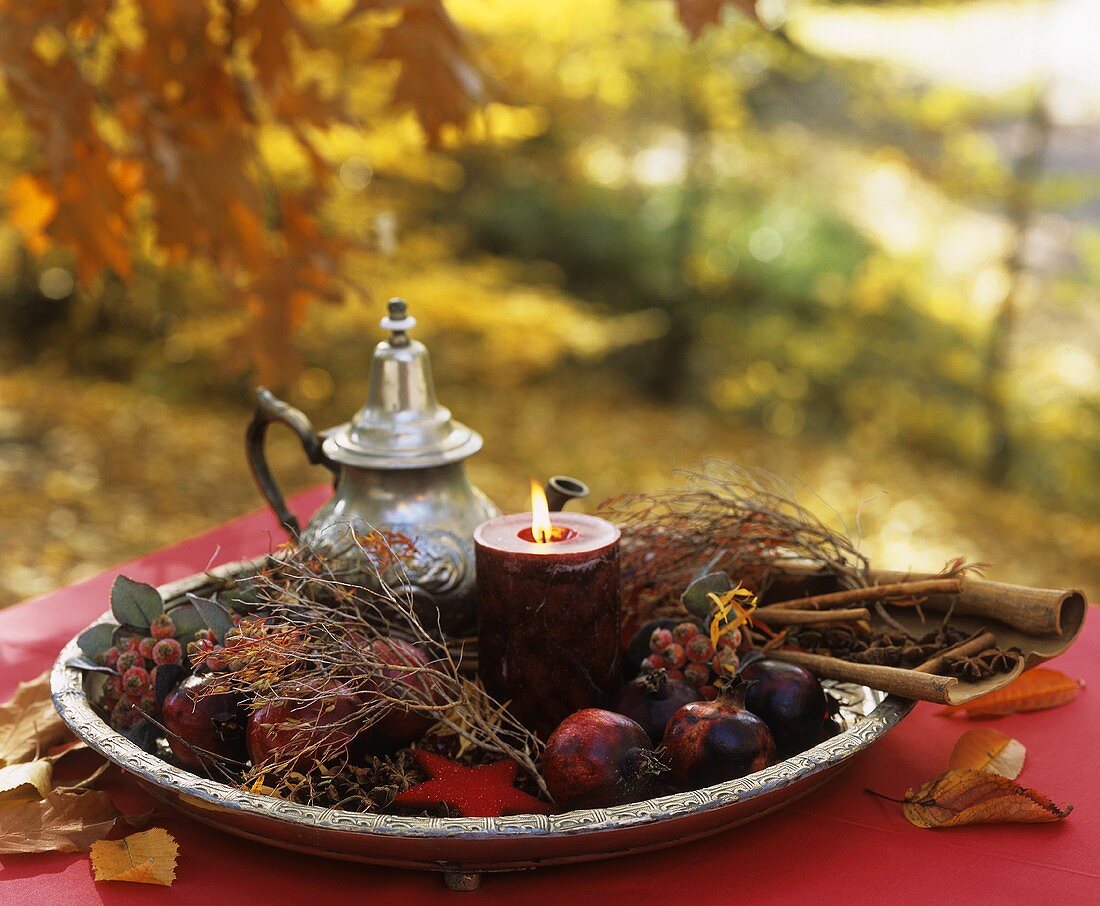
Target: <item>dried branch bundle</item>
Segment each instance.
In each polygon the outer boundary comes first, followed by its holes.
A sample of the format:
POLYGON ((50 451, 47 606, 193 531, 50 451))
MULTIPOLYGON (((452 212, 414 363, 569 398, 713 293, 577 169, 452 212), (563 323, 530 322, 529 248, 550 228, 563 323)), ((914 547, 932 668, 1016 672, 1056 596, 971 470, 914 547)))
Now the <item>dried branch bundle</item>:
MULTIPOLYGON (((325 558, 308 549, 291 549, 269 559, 262 569, 237 581, 259 618, 242 622, 227 638, 222 656, 229 666, 211 692, 233 691, 247 698, 255 711, 270 703, 288 705, 277 713, 289 714, 273 725, 285 742, 266 762, 252 766, 244 781, 302 801, 324 803, 329 794, 314 786, 313 780, 351 771, 348 741, 392 713, 422 715, 435 723, 432 734, 457 736, 461 754, 514 759, 545 793, 537 768, 542 743, 474 680, 461 675, 455 658, 422 621, 409 594, 386 582, 400 561, 391 555, 374 561, 381 567, 365 577, 362 566, 351 567, 346 560, 325 558), (422 660, 389 641, 396 638, 412 640, 422 660), (325 715, 319 728, 317 714, 325 715)), ((369 554, 389 545, 377 535, 355 541, 369 554)))
POLYGON ((698 472, 684 472, 688 487, 659 492, 621 495, 603 502, 599 513, 619 526, 623 534, 621 550, 624 617, 649 616, 673 604, 698 572, 720 570, 758 591, 786 566, 797 561, 811 560, 849 589, 867 586, 868 561, 844 534, 830 528, 794 499, 793 491, 772 475, 720 461, 707 461, 698 472))

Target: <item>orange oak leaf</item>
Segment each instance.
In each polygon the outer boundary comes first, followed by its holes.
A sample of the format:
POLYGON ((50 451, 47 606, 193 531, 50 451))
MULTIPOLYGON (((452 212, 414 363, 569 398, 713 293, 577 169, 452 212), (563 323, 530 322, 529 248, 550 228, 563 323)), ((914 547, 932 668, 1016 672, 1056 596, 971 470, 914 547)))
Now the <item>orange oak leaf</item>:
POLYGON ((967 731, 961 735, 952 752, 948 765, 950 769, 966 769, 991 772, 1012 779, 1018 777, 1022 769, 1026 755, 1026 749, 1019 741, 991 728, 980 728, 967 731))
POLYGON ((53 791, 42 800, 14 800, 0 803, 0 854, 39 852, 86 852, 93 843, 107 835, 121 815, 106 793, 97 791, 76 794, 53 791))
POLYGON ((675 0, 678 18, 694 41, 706 27, 718 24, 724 7, 728 5, 734 7, 753 20, 759 22, 755 0, 675 0))
POLYGON ((968 717, 1002 716, 1019 712, 1035 711, 1057 707, 1067 704, 1076 698, 1083 684, 1056 670, 1045 668, 1035 668, 1024 673, 1008 685, 964 704, 946 707, 938 713, 950 716, 963 713, 968 717))
POLYGON ((96 881, 124 881, 165 886, 171 886, 175 879, 175 871, 179 846, 169 833, 161 828, 153 828, 146 831, 132 834, 120 840, 109 841, 101 840, 92 844, 90 858, 96 881))
POLYGON ((1072 812, 1072 805, 1060 808, 1044 795, 1034 790, 1019 786, 1008 778, 986 771, 964 770, 949 770, 944 774, 905 794, 902 812, 908 821, 918 827, 927 828, 955 827, 972 824, 1018 823, 1038 823, 1062 820, 1072 812))

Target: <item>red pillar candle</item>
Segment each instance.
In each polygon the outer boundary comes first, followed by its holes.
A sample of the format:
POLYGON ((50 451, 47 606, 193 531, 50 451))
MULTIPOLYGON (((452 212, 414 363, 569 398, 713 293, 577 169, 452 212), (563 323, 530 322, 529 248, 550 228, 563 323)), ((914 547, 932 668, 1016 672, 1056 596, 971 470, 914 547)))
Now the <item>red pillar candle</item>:
POLYGON ((513 715, 545 739, 567 715, 584 708, 609 705, 621 683, 619 570, 619 529, 603 519, 583 514, 557 512, 552 515, 553 526, 546 541, 535 541, 531 513, 500 516, 481 524, 475 531, 479 647, 478 672, 488 691, 500 701, 509 703, 513 715))

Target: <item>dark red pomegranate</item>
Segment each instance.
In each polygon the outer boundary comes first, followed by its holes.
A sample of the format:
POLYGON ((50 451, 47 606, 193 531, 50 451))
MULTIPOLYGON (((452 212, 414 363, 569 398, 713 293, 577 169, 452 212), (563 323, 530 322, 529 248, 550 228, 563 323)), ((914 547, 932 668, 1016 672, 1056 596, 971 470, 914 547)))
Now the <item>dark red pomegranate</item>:
POLYGON ((663 740, 672 783, 682 789, 695 789, 738 778, 762 769, 773 760, 775 753, 774 741, 766 724, 758 717, 744 708, 745 685, 735 682, 721 689, 716 700, 690 703, 684 706, 668 721, 663 740))
POLYGON ((250 715, 247 730, 247 748, 254 765, 275 763, 289 770, 306 770, 315 762, 341 758, 362 728, 358 718, 360 703, 339 684, 332 679, 308 686, 292 681, 284 684, 275 690, 280 697, 262 706, 250 715))
POLYGON ((685 704, 702 699, 702 695, 684 680, 671 678, 663 668, 644 673, 623 687, 616 701, 614 710, 634 720, 646 731, 654 745, 660 744, 666 724, 673 714, 685 704))
POLYGON ((665 769, 646 732, 638 723, 621 714, 600 709, 590 708, 576 712, 563 720, 548 739, 541 763, 542 774, 551 795, 560 806, 567 809, 605 807, 641 800, 656 793, 656 776, 665 769))
MULTIPOLYGON (((382 675, 369 680, 364 690, 359 692, 360 699, 365 700, 373 694, 384 699, 404 701, 420 705, 440 702, 439 691, 433 688, 431 679, 423 669, 430 664, 429 657, 419 648, 398 638, 375 639, 370 646, 372 653, 382 661, 393 666, 382 671, 382 675)), ((432 713, 394 703, 389 705, 382 717, 365 727, 356 744, 356 749, 376 753, 393 751, 420 739, 439 719, 432 713)))
POLYGON ((802 667, 767 658, 759 658, 744 665, 738 674, 746 682, 745 707, 764 721, 772 732, 779 758, 784 759, 815 745, 822 740, 823 727, 827 714, 827 699, 821 684, 814 675, 802 667))
POLYGON ((240 762, 246 761, 245 732, 247 719, 240 696, 229 692, 212 692, 218 679, 213 673, 201 676, 187 676, 166 695, 163 703, 161 720, 168 731, 168 742, 175 757, 188 768, 202 772, 210 769, 218 757, 240 762))

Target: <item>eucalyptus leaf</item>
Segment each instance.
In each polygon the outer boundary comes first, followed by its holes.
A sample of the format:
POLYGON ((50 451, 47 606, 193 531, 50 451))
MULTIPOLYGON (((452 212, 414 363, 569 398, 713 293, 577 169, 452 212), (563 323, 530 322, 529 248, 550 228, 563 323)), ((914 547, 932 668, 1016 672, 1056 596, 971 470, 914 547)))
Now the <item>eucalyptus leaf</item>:
POLYGON ((189 601, 194 605, 207 627, 213 631, 219 644, 224 642, 225 634, 234 626, 227 610, 215 600, 201 597, 190 592, 187 596, 189 601))
POLYGON ((66 666, 88 672, 96 672, 111 675, 118 675, 117 671, 107 666, 98 663, 85 656, 76 656, 66 661, 66 666))
POLYGON ((185 649, 188 643, 195 640, 196 633, 206 627, 206 623, 194 603, 187 602, 169 608, 167 612, 176 627, 175 637, 185 649))
POLYGON ((157 667, 154 687, 154 691, 158 702, 162 704, 167 695, 187 673, 186 669, 178 664, 164 664, 157 667))
POLYGON ((722 594, 734 588, 734 584, 727 573, 719 571, 704 575, 694 580, 680 597, 685 608, 693 615, 705 620, 711 617, 714 606, 712 601, 707 596, 712 593, 722 594))
POLYGON ((164 605, 159 593, 152 585, 135 581, 121 575, 116 578, 111 594, 111 609, 114 616, 120 623, 147 630, 153 620, 164 612, 164 605))
POLYGON ((114 633, 118 626, 113 623, 106 622, 93 625, 80 634, 77 640, 78 645, 82 652, 90 658, 94 657, 108 650, 114 643, 114 633))

